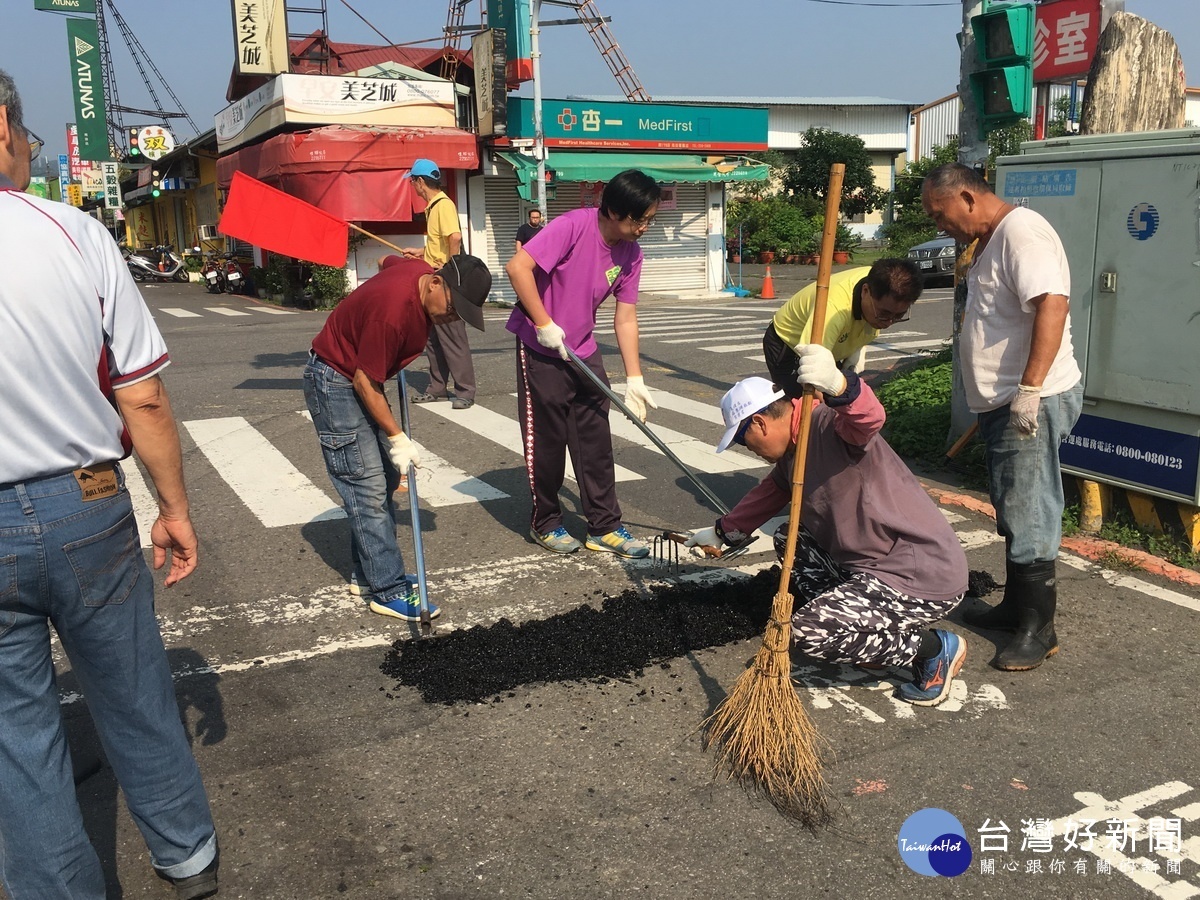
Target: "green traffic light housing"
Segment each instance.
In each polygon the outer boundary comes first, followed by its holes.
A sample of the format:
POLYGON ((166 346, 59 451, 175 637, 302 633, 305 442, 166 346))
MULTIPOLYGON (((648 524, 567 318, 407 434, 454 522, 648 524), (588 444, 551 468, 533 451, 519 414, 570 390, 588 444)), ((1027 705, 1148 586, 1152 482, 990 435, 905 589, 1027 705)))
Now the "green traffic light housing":
POLYGON ((139 136, 140 129, 134 127, 128 128, 129 138, 129 155, 132 157, 140 155, 139 136))
POLYGON ((1031 61, 1033 51, 1036 10, 1032 4, 1015 4, 992 7, 989 11, 972 17, 971 21, 976 47, 980 60, 986 65, 1004 65, 1031 61))
POLYGON ((1031 4, 1013 4, 993 7, 983 14, 972 17, 971 22, 976 49, 985 69, 968 75, 976 110, 979 117, 981 138, 991 131, 1030 117, 1032 113, 1032 58, 1037 9, 1031 4))

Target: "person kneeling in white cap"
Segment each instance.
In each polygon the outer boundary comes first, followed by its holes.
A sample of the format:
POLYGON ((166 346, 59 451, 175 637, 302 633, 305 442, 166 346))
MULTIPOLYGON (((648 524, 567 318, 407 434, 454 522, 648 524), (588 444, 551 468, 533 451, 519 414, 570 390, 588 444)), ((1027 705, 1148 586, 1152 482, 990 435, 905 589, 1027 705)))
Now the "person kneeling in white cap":
MULTIPOLYGON (((799 355, 798 380, 824 393, 824 402, 813 407, 805 473, 801 524, 791 585, 797 605, 792 621, 794 646, 818 660, 870 667, 912 666, 915 680, 899 687, 901 700, 931 707, 943 701, 966 656, 966 641, 949 630, 928 628, 951 613, 964 598, 968 576, 967 562, 957 536, 910 470, 880 435, 886 414, 870 387, 852 371, 840 371, 830 351, 819 345, 804 345, 799 355)), ((776 465, 766 478, 711 527, 694 532, 687 544, 695 547, 737 545, 788 505, 802 399, 790 399, 765 378, 753 377, 736 383, 720 403, 726 429, 716 449, 720 453, 735 442, 776 465)), ((786 540, 786 524, 775 535, 776 550, 782 555, 786 540)))

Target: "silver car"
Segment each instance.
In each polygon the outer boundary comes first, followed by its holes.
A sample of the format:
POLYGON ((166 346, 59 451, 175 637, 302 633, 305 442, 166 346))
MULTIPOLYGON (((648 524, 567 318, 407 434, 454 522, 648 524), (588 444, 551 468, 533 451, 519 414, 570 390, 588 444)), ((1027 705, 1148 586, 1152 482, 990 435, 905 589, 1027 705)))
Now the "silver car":
POLYGON ((939 233, 935 238, 911 247, 906 256, 916 263, 922 273, 928 279, 941 278, 953 279, 957 253, 955 239, 944 233, 939 233))

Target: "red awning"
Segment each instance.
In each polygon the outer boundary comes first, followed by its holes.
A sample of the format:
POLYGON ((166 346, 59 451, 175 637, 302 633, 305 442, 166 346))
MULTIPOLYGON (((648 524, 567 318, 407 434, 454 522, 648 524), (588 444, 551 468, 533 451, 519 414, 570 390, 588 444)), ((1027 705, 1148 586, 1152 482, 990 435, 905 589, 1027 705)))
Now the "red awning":
POLYGON ((424 203, 412 192, 410 182, 401 177, 418 157, 434 160, 443 170, 474 169, 479 163, 477 139, 473 133, 451 128, 369 127, 336 125, 275 136, 262 143, 242 148, 217 160, 218 187, 227 189, 234 171, 242 171, 347 221, 412 221, 414 211, 423 210, 424 203))

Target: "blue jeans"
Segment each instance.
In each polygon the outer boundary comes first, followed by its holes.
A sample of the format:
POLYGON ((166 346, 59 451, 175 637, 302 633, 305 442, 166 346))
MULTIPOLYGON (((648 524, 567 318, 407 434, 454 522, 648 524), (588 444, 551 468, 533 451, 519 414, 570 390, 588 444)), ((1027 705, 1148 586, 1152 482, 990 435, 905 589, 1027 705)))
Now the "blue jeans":
POLYGON ((1005 537, 1007 561, 1020 565, 1056 559, 1061 541, 1064 500, 1059 454, 1060 444, 1070 433, 1079 417, 1082 406, 1082 385, 1077 383, 1072 389, 1040 400, 1037 434, 1030 438, 1021 438, 1009 424, 1010 410, 1008 405, 978 415, 980 434, 985 444, 990 496, 996 511, 998 533, 1005 537))
POLYGON ((373 422, 357 395, 351 381, 318 358, 311 355, 303 376, 306 402, 319 438, 328 474, 343 503, 350 524, 352 557, 355 577, 377 598, 385 602, 408 597, 411 587, 405 577, 403 557, 396 541, 396 521, 393 494, 399 485, 400 473, 390 460, 388 436, 373 422))
POLYGON ((158 870, 169 878, 196 874, 211 862, 217 849, 215 831, 203 785, 180 719, 171 673, 154 611, 153 580, 143 557, 131 503, 122 477, 118 494, 84 503, 75 477, 71 473, 0 487, 0 877, 11 897, 104 899, 105 883, 99 860, 86 834, 76 796, 51 652, 49 625, 53 625, 83 691, 103 748, 158 870))

